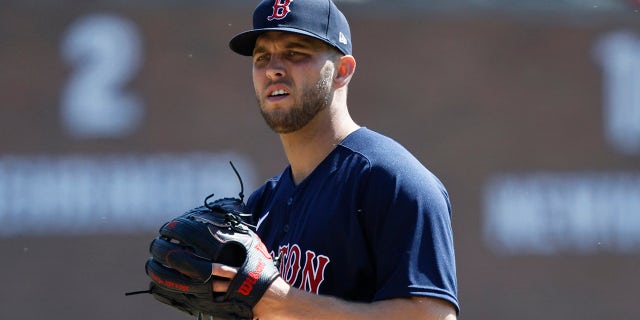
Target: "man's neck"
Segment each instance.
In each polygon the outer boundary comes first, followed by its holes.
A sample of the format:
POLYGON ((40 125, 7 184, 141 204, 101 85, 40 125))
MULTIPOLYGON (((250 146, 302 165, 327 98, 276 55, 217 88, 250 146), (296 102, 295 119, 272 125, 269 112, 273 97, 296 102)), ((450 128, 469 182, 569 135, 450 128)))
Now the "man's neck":
POLYGON ((332 116, 324 113, 321 113, 303 128, 295 132, 286 134, 281 134, 280 136, 284 151, 290 164, 294 181, 296 185, 309 176, 312 172, 343 139, 348 135, 360 127, 351 119, 349 115, 332 116))

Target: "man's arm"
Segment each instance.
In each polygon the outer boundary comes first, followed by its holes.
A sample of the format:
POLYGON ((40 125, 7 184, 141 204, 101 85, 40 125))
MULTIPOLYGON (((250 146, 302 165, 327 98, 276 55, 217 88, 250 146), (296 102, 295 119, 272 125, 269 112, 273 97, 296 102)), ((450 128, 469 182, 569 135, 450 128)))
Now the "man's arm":
MULTIPOLYGON (((332 297, 312 294, 292 287, 279 276, 270 286, 261 299, 253 308, 255 319, 266 320, 274 319, 283 320, 313 319, 318 320, 366 320, 385 319, 438 320, 457 320, 455 309, 453 305, 441 299, 425 297, 399 298, 379 301, 371 303, 362 303, 350 302, 332 297)), ((212 275, 230 279, 237 273, 234 268, 214 263, 212 275)), ((213 291, 223 292, 228 289, 228 281, 213 281, 213 291)))
POLYGON ((300 319, 362 320, 391 319, 453 320, 457 319, 454 307, 444 300, 426 297, 401 298, 379 301, 371 303, 357 303, 326 296, 312 294, 289 286, 282 278, 278 278, 271 286, 254 309, 255 318, 260 320, 281 319, 289 320, 300 319))

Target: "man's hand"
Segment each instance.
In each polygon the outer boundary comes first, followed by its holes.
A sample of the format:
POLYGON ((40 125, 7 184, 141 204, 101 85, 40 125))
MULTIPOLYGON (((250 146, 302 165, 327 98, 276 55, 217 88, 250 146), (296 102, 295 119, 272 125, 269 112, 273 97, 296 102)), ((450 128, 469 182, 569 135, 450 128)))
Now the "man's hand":
POLYGON ((223 198, 196 208, 192 209, 164 224, 150 246, 151 256, 144 267, 151 280, 148 292, 159 301, 194 316, 203 316, 218 319, 248 320, 253 319, 252 309, 275 279, 279 277, 279 272, 271 256, 260 239, 240 215, 244 206, 240 199, 230 198, 223 198))

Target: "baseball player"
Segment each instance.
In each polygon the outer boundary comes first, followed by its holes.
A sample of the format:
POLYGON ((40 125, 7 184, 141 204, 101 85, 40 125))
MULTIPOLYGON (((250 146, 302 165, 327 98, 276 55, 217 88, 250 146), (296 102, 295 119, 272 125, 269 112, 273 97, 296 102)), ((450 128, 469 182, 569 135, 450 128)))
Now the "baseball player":
MULTIPOLYGON (((394 140, 359 125, 351 118, 347 106, 348 86, 356 69, 348 21, 331 0, 264 0, 258 4, 253 15, 253 29, 236 35, 229 43, 231 49, 240 55, 252 57, 253 82, 261 113, 269 127, 278 134, 289 164, 279 175, 267 181, 248 198, 247 205, 257 222, 257 232, 272 255, 279 258, 279 275, 253 309, 255 318, 264 319, 455 319, 459 311, 450 204, 447 192, 441 182, 404 148, 394 140)), ((232 279, 236 269, 216 263, 213 268, 213 276, 232 279)), ((228 281, 213 281, 213 291, 225 292, 228 287, 228 281)))
POLYGON ((393 140, 358 124, 350 117, 347 106, 347 90, 356 68, 348 22, 331 0, 263 0, 254 11, 253 29, 239 34, 230 41, 230 48, 238 54, 252 57, 253 81, 261 112, 266 122, 279 136, 289 163, 282 173, 267 181, 250 195, 245 207, 242 190, 239 199, 225 198, 205 203, 164 224, 150 246, 151 256, 144 266, 151 280, 149 290, 132 292, 126 294, 150 293, 159 301, 201 319, 456 319, 459 311, 450 204, 447 192, 441 182, 404 148, 393 140), (254 221, 246 222, 247 213, 254 221))

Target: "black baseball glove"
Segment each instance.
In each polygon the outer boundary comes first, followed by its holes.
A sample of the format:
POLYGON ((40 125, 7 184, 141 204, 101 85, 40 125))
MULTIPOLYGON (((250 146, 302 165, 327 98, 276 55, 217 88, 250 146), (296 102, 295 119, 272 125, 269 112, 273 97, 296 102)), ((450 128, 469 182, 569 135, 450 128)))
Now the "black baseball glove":
POLYGON ((146 273, 151 279, 149 290, 129 293, 126 294, 151 293, 157 300, 201 319, 253 319, 253 308, 279 274, 274 261, 262 242, 252 229, 243 219, 245 208, 242 200, 235 198, 224 198, 208 203, 209 196, 205 201, 205 205, 190 210, 178 217, 164 224, 159 231, 160 235, 153 240, 150 246, 151 255, 146 264, 146 273), (214 262, 238 268, 238 274, 231 280, 228 292, 218 295, 212 291, 212 266, 214 262))

